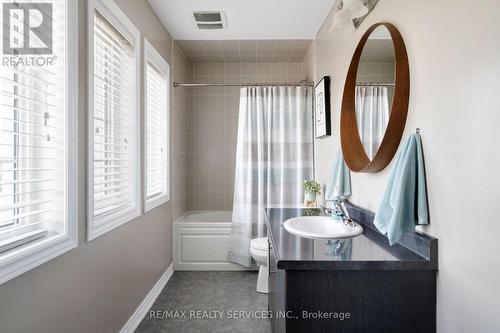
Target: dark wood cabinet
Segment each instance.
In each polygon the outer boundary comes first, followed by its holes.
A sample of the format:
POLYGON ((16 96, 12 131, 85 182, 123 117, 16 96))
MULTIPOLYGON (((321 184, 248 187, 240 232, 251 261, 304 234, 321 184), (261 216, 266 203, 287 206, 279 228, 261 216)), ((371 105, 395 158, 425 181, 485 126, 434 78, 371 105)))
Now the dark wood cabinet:
POLYGON ((285 313, 285 271, 277 268, 276 256, 275 256, 271 245, 269 245, 269 282, 268 305, 273 317, 271 321, 272 331, 276 333, 286 333, 285 324, 285 318, 281 314, 285 313))
POLYGON ((269 286, 269 310, 273 313, 272 328, 274 333, 295 333, 312 332, 345 333, 436 333, 436 278, 435 271, 369 270, 286 270, 277 268, 274 251, 270 245, 269 286))

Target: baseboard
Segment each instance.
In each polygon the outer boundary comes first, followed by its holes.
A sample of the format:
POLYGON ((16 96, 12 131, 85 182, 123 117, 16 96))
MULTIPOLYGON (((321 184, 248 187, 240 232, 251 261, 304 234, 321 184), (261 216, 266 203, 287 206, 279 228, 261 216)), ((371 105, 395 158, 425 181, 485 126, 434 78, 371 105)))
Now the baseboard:
POLYGON ((141 303, 132 315, 128 320, 120 331, 120 333, 133 333, 147 314, 149 310, 154 303, 169 280, 173 274, 173 262, 165 271, 160 278, 149 292, 141 303))
POLYGON ((227 263, 222 262, 218 263, 196 263, 190 262, 192 263, 188 263, 182 262, 184 263, 176 263, 174 267, 175 267, 175 271, 249 271, 256 270, 256 267, 248 268, 239 265, 227 262, 227 263))

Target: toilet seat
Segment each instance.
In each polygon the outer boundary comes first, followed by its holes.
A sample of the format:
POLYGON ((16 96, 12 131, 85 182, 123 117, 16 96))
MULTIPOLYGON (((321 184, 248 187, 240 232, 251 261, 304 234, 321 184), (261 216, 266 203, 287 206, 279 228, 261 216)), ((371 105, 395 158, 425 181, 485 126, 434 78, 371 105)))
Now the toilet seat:
POLYGON ((269 246, 268 243, 268 239, 265 237, 261 237, 263 238, 256 238, 251 240, 250 245, 251 248, 257 250, 265 251, 267 252, 269 246))
POLYGON ((251 248, 250 251, 251 254, 255 254, 261 256, 267 257, 268 256, 268 252, 267 251, 253 248, 251 248))
POLYGON ((268 252, 266 251, 254 249, 252 248, 250 251, 250 253, 252 257, 259 265, 263 265, 267 266, 268 256, 268 252))

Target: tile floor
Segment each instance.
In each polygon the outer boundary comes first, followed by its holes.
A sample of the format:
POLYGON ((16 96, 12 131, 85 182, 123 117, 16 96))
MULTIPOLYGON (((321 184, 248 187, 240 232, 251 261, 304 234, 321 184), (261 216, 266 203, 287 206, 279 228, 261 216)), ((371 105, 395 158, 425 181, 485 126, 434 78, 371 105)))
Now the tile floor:
POLYGON ((175 272, 153 306, 150 311, 156 311, 155 318, 149 313, 142 322, 135 333, 217 333, 221 332, 240 333, 271 333, 270 319, 242 318, 249 314, 259 314, 267 310, 267 295, 256 293, 257 272, 175 272), (184 310, 186 318, 174 318, 176 316, 181 317, 184 310), (210 314, 216 318, 203 318, 210 314), (238 315, 241 318, 233 318, 238 315), (247 311, 243 313, 237 311, 247 311))

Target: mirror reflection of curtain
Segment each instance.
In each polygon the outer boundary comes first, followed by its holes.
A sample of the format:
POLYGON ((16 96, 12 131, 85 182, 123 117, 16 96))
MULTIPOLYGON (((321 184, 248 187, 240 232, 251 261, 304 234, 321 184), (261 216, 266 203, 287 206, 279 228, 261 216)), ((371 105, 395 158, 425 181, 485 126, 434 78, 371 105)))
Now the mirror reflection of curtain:
POLYGON ((240 103, 237 146, 234 197, 231 238, 229 260, 247 267, 251 267, 250 242, 252 238, 266 237, 264 208, 272 206, 277 207, 296 207, 303 202, 303 181, 313 178, 313 154, 312 89, 305 87, 245 87, 240 90, 240 103))
POLYGON ((379 148, 386 130, 389 118, 389 111, 388 91, 386 86, 357 86, 356 89, 356 104, 355 104, 357 124, 361 140, 366 153, 369 158, 373 159, 379 148))

